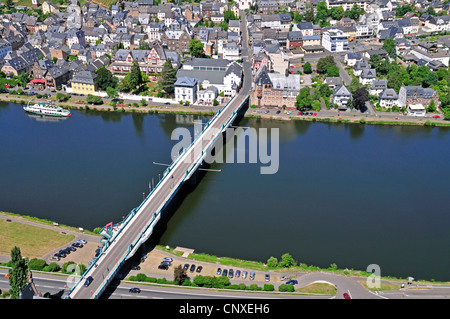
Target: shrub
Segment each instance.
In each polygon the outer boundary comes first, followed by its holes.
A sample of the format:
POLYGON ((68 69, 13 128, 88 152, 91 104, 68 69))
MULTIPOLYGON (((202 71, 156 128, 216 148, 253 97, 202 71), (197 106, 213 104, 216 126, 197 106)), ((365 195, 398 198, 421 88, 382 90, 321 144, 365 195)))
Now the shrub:
POLYGON ((264 284, 263 290, 266 291, 274 291, 274 285, 272 284, 264 284))
POLYGON ((28 265, 28 268, 32 270, 42 271, 46 265, 47 265, 45 261, 41 259, 40 259, 35 258, 31 259, 28 265))

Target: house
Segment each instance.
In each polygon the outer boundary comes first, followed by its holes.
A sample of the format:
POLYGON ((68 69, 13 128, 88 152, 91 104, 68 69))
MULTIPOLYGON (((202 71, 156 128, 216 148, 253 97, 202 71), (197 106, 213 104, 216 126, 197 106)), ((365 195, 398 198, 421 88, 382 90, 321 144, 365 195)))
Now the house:
POLYGON ((365 11, 367 11, 369 0, 326 0, 327 8, 329 11, 333 8, 341 7, 346 11, 351 10, 353 7, 355 5, 365 11))
POLYGON ((421 117, 425 116, 426 112, 426 111, 425 107, 421 104, 411 104, 407 106, 407 114, 410 116, 416 116, 421 117))
POLYGON ((250 94, 250 99, 258 102, 252 102, 258 106, 279 107, 284 106, 294 108, 296 107, 296 98, 300 90, 300 74, 291 74, 287 72, 284 74, 268 73, 266 67, 262 65, 255 76, 255 80, 253 84, 253 88, 250 94))
POLYGON ((289 32, 288 33, 287 44, 287 48, 291 50, 301 48, 303 45, 303 36, 301 31, 291 31, 289 32))
POLYGON ((209 106, 214 106, 214 99, 215 101, 218 97, 218 93, 219 94, 218 90, 215 86, 211 86, 206 89, 202 89, 198 91, 198 97, 197 104, 199 104, 209 106))
POLYGON ((73 93, 75 93, 85 95, 89 94, 94 95, 97 90, 97 86, 95 82, 96 76, 98 75, 94 72, 82 70, 76 73, 75 73, 71 81, 72 94, 73 93))
POLYGON ((366 69, 370 68, 370 64, 369 64, 368 60, 364 59, 360 59, 362 60, 357 61, 354 67, 353 68, 353 73, 354 75, 359 77, 364 69, 366 69))
POLYGON ((191 77, 184 76, 177 79, 174 85, 175 100, 184 103, 189 102, 189 104, 194 104, 197 99, 197 93, 199 90, 199 80, 195 78, 191 77))
POLYGON ((235 42, 229 42, 224 45, 223 46, 223 58, 232 61, 236 61, 242 58, 241 53, 241 47, 235 42))
POLYGON ((398 96, 398 104, 400 107, 419 104, 427 108, 433 99, 436 106, 438 105, 439 96, 437 91, 430 88, 423 88, 419 86, 402 86, 399 91, 398 96))
POLYGON ((326 77, 324 81, 324 83, 328 85, 330 89, 334 89, 337 85, 339 85, 343 83, 343 81, 341 77, 326 77))
POLYGON ((369 94, 372 95, 378 95, 382 93, 386 88, 387 90, 387 80, 382 79, 380 80, 373 80, 371 83, 369 90, 369 94))
POLYGON ((347 110, 350 106, 348 105, 350 100, 351 100, 352 96, 351 92, 347 89, 345 85, 341 84, 335 87, 333 91, 332 98, 332 103, 338 107, 338 109, 343 110, 347 110))
POLYGON ((398 106, 398 96, 395 90, 387 88, 383 90, 382 94, 379 95, 379 105, 384 108, 391 108, 394 106, 398 106))
POLYGON ((351 67, 355 66, 356 63, 362 59, 362 57, 360 53, 347 53, 344 58, 344 61, 347 66, 351 67))
POLYGON ((364 85, 371 84, 376 78, 376 69, 363 69, 362 72, 359 77, 361 84, 364 85))

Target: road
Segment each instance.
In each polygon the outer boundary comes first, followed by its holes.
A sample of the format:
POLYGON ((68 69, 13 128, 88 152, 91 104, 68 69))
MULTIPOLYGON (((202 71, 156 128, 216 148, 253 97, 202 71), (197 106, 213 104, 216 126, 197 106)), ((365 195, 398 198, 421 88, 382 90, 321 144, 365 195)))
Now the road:
MULTIPOLYGON (((124 228, 116 239, 99 259, 96 264, 96 266, 91 268, 84 276, 81 282, 69 296, 73 299, 87 299, 95 297, 96 292, 100 289, 105 279, 110 275, 110 271, 116 268, 127 253, 129 246, 137 240, 154 213, 159 211, 166 201, 166 196, 171 195, 173 185, 173 181, 182 181, 187 171, 192 167, 193 163, 180 159, 179 164, 173 167, 170 178, 164 178, 152 195, 151 200, 147 200, 129 223, 124 228), (88 276, 92 276, 93 280, 91 284, 87 287, 83 286, 85 280, 88 276)), ((241 21, 243 32, 243 61, 244 76, 243 85, 241 90, 228 105, 226 109, 219 114, 213 124, 206 128, 202 136, 202 140, 197 140, 193 146, 186 153, 181 156, 184 158, 194 158, 194 154, 200 154, 216 132, 222 128, 222 125, 226 123, 233 113, 247 97, 251 86, 251 73, 248 53, 247 32, 245 26, 246 16, 241 21)))

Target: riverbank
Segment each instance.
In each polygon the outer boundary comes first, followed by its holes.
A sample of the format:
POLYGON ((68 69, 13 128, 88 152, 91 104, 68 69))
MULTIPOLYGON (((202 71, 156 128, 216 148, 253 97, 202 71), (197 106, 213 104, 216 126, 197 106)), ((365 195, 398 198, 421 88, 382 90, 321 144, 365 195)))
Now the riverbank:
MULTIPOLYGON (((261 109, 256 110, 249 107, 244 117, 272 120, 297 120, 314 122, 337 123, 364 124, 374 125, 407 126, 444 127, 450 127, 450 121, 440 118, 410 117, 403 116, 401 117, 394 117, 389 113, 379 113, 375 116, 367 116, 360 114, 333 111, 327 110, 316 112, 316 116, 310 115, 306 116, 300 115, 293 116, 284 111, 277 114, 264 114, 261 109)), ((160 114, 175 114, 198 115, 212 116, 224 105, 219 105, 214 107, 204 106, 188 106, 172 104, 169 106, 148 105, 144 106, 131 103, 127 103, 114 107, 110 105, 89 105, 89 103, 75 103, 73 98, 65 102, 58 102, 53 96, 52 100, 57 105, 67 109, 84 110, 88 111, 90 110, 108 112, 131 113, 160 114)), ((0 101, 22 104, 26 104, 31 100, 35 100, 27 96, 10 96, 7 94, 0 94, 0 101)), ((272 113, 276 112, 273 109, 272 113)))
MULTIPOLYGON (((0 253, 0 262, 7 263, 10 258, 8 252, 15 246, 20 247, 23 257, 43 259, 48 262, 53 253, 65 247, 76 239, 84 239, 89 242, 86 246, 67 256, 60 264, 70 261, 86 265, 92 257, 92 253, 100 243, 100 236, 84 229, 63 225, 29 216, 0 211, 0 237, 3 244, 0 253), (43 245, 43 235, 47 239, 43 245)), ((204 265, 203 275, 215 275, 217 266, 224 267, 237 268, 256 271, 263 282, 264 273, 268 272, 272 273, 275 280, 279 280, 284 275, 296 276, 300 274, 324 273, 362 279, 372 277, 372 274, 365 271, 350 269, 340 269, 334 264, 325 269, 295 261, 291 266, 285 267, 280 265, 269 267, 265 262, 245 260, 227 257, 222 257, 201 253, 196 253, 193 248, 188 250, 180 247, 170 247, 158 245, 148 251, 147 255, 151 254, 157 256, 141 263, 142 271, 134 271, 130 274, 135 276, 138 272, 142 272, 162 278, 168 272, 157 268, 162 257, 170 256, 178 259, 180 264, 190 261, 204 265)), ((408 281, 406 278, 398 278, 390 276, 383 276, 379 278, 387 283, 399 285, 408 281)), ((420 284, 449 285, 450 282, 440 282, 419 280, 420 284)))

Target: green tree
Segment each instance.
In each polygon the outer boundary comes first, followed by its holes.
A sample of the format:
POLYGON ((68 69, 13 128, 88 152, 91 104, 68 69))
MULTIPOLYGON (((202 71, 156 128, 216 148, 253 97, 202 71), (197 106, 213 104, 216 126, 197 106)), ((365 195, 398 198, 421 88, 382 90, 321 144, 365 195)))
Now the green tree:
POLYGON ((134 60, 129 74, 127 74, 130 87, 133 90, 139 90, 141 85, 142 85, 143 81, 141 70, 139 64, 136 60, 134 60))
POLYGON ((103 104, 103 101, 101 97, 92 95, 90 94, 89 93, 86 99, 86 102, 91 104, 91 103, 96 105, 103 104))
POLYGON ((288 253, 286 253, 281 256, 281 260, 279 264, 280 266, 288 268, 294 266, 295 262, 295 261, 292 256, 288 253))
POLYGON ((335 10, 332 10, 331 15, 332 18, 336 20, 341 20, 344 16, 344 8, 343 10, 342 6, 338 6, 340 7, 332 8, 335 10))
POLYGON ((315 18, 314 13, 314 9, 312 8, 310 8, 306 13, 304 17, 305 21, 310 22, 314 22, 315 18))
POLYGON ((348 87, 349 91, 353 94, 355 93, 357 89, 361 87, 361 84, 358 78, 354 77, 356 78, 353 78, 349 86, 348 87))
POLYGON ((317 72, 320 74, 325 74, 327 73, 327 69, 331 66, 336 65, 336 64, 333 57, 332 56, 328 56, 319 59, 317 65, 317 72))
POLYGON ((310 62, 306 62, 303 66, 303 70, 305 74, 311 74, 312 72, 312 68, 310 62))
POLYGON ((8 273, 9 275, 9 280, 11 299, 18 299, 21 291, 25 288, 27 280, 27 265, 25 259, 22 258, 20 249, 16 246, 11 249, 11 268, 8 273))
POLYGON ((327 69, 327 71, 326 72, 328 77, 338 77, 339 75, 339 69, 337 65, 330 65, 327 69))
POLYGON ((118 97, 119 96, 118 92, 118 88, 111 87, 107 87, 106 90, 107 95, 110 99, 114 99, 118 97))
POLYGON ((326 1, 321 1, 317 3, 316 8, 317 13, 316 14, 316 20, 322 21, 326 21, 329 16, 330 16, 327 6, 326 1))
POLYGON ((189 45, 189 51, 192 57, 195 57, 200 58, 204 56, 203 52, 204 50, 203 44, 200 40, 196 39, 191 39, 189 45))
POLYGON ((310 91, 310 89, 308 86, 304 86, 306 87, 301 88, 296 98, 296 103, 299 109, 304 108, 311 108, 313 101, 310 91))
POLYGON ((114 76, 113 75, 110 71, 103 66, 102 67, 96 70, 97 77, 95 78, 95 82, 97 85, 99 89, 104 91, 109 87, 116 88, 118 84, 118 78, 114 76))
POLYGON ((386 50, 390 58, 395 60, 397 55, 396 52, 396 44, 393 38, 388 38, 384 40, 383 44, 382 49, 386 50))
POLYGON ((437 109, 435 105, 435 104, 434 100, 431 100, 431 101, 427 108, 427 112, 435 112, 437 109))
POLYGON ((176 81, 176 70, 173 68, 172 63, 170 59, 167 59, 163 66, 161 73, 161 80, 159 85, 161 90, 167 93, 165 94, 171 96, 174 91, 174 85, 176 81))
POLYGON ((389 74, 387 78, 387 87, 393 89, 398 93, 400 89, 403 84, 403 77, 401 73, 399 72, 393 72, 389 74))
POLYGON ((267 261, 267 266, 271 268, 274 268, 278 266, 278 261, 276 257, 271 256, 267 261))

